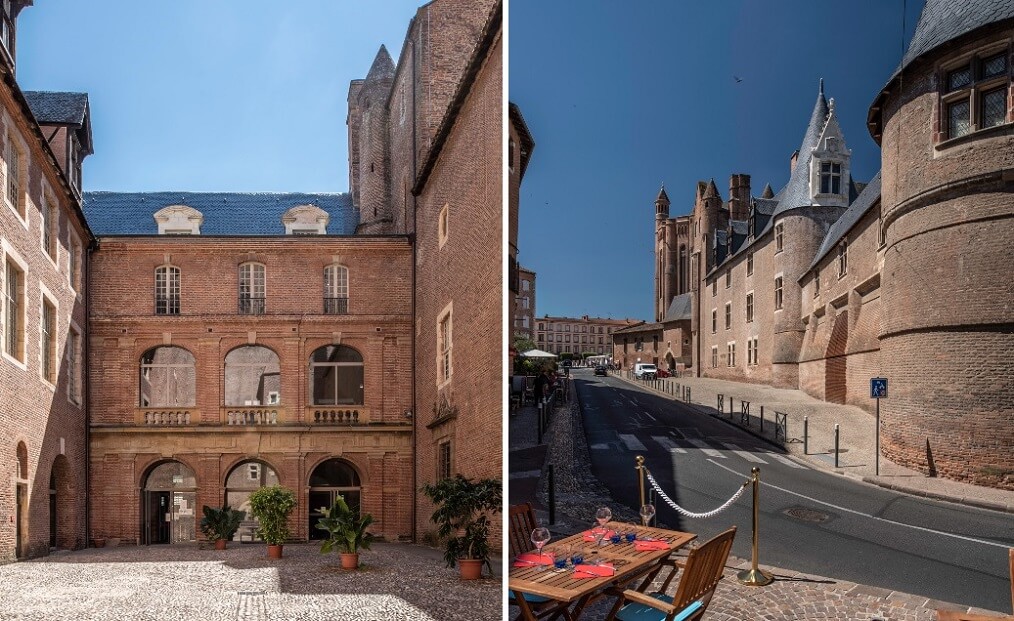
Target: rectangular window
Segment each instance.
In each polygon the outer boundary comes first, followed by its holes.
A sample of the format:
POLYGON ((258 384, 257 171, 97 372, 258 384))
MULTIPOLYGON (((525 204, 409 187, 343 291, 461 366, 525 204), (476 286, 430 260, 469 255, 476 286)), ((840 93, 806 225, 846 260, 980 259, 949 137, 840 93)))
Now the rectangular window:
POLYGON ((11 205, 24 220, 27 216, 25 206, 20 199, 21 171, 20 151, 10 135, 7 142, 5 158, 7 166, 6 191, 6 198, 11 205))
POLYGON ((841 194, 841 164, 832 162, 821 162, 821 187, 820 192, 824 194, 841 194))
POLYGON ((948 133, 948 138, 956 138, 965 135, 970 132, 971 128, 970 113, 970 103, 968 99, 963 99, 947 105, 948 133))
POLYGON ((239 313, 244 314, 264 314, 266 309, 266 299, 265 266, 257 263, 246 263, 240 266, 239 299, 239 313))
POLYGON ((725 308, 725 329, 728 330, 731 328, 731 303, 726 303, 725 308))
POLYGON ((712 332, 714 335, 717 331, 717 309, 713 309, 712 312, 712 332))
POLYGON ((41 349, 42 361, 41 370, 43 378, 51 384, 56 384, 56 350, 57 346, 56 321, 56 313, 54 305, 44 297, 42 307, 41 329, 42 335, 41 349))
POLYGON ((815 274, 814 281, 814 297, 818 296, 820 292, 820 276, 819 272, 815 274))
POLYGON ((727 366, 731 368, 736 366, 735 359, 735 342, 727 343, 727 366))
POLYGON ((440 480, 449 478, 452 476, 451 453, 451 444, 450 440, 446 440, 439 443, 438 448, 438 466, 437 479, 440 480))
POLYGON ((80 267, 81 263, 81 243, 75 238, 73 233, 71 233, 70 240, 70 247, 68 255, 70 284, 73 289, 80 294, 82 293, 80 267))
POLYGON ((987 56, 974 56, 962 66, 950 69, 945 75, 945 87, 941 103, 941 115, 946 123, 942 137, 949 139, 961 137, 975 131, 997 126, 1007 123, 1009 78, 1008 73, 1008 51, 1004 50, 987 56))
POLYGON ((753 274, 754 268, 754 258, 752 253, 747 256, 747 275, 750 276, 753 274))
POLYGON ((439 375, 441 384, 450 380, 452 375, 452 321, 451 312, 447 311, 439 320, 438 329, 439 375))
POLYGON ((180 269, 173 266, 162 266, 156 269, 155 290, 155 314, 170 315, 175 315, 180 313, 180 269))
POLYGON ((727 289, 731 288, 731 266, 730 269, 726 272, 725 277, 725 288, 727 289))
POLYGON ((756 366, 758 363, 758 337, 753 338, 748 340, 748 366, 756 366))
POLYGON ((41 210, 42 218, 42 243, 44 251, 55 261, 57 257, 58 215, 56 208, 55 202, 50 195, 44 195, 44 202, 41 210))
POLYGON ((9 258, 6 264, 4 295, 6 321, 4 347, 7 354, 20 362, 24 362, 24 327, 23 323, 24 311, 24 272, 9 258))
POLYGON ((712 297, 717 296, 717 279, 712 282, 712 297))
POLYGON ((775 298, 775 310, 779 310, 782 309, 783 301, 782 288, 783 278, 780 276, 775 278, 775 284, 774 288, 775 298))
POLYGON ((81 404, 81 380, 80 371, 82 367, 81 362, 81 339, 79 333, 72 326, 69 331, 69 337, 65 353, 66 359, 66 376, 68 380, 68 397, 71 402, 77 404, 81 404))
POLYGON ((753 293, 748 293, 746 297, 746 322, 752 322, 754 317, 754 299, 753 293))
POLYGON ((776 253, 783 251, 783 224, 780 223, 775 225, 775 243, 776 253))
POLYGON ((1006 120, 1007 104, 1007 85, 1002 86, 1002 87, 989 91, 983 93, 981 99, 981 108, 980 112, 981 124, 981 128, 987 128, 1001 125, 1006 120))
POLYGON ((718 368, 718 347, 713 345, 711 352, 711 368, 718 368))
POLYGON ((840 278, 847 274, 848 262, 848 242, 846 240, 841 242, 838 249, 838 276, 840 278))

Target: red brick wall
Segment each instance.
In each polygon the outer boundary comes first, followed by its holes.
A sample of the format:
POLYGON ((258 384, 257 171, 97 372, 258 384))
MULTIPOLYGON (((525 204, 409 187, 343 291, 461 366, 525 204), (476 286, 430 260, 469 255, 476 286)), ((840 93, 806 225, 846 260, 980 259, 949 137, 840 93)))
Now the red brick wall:
MULTIPOLYGON (((437 446, 442 439, 452 440, 452 471, 473 478, 502 478, 502 451, 501 436, 504 381, 503 319, 502 136, 502 42, 498 37, 488 54, 453 127, 439 159, 418 200, 419 207, 416 255, 416 395, 417 487, 435 480, 437 471, 437 446), (453 305, 452 378, 438 388, 437 347, 437 320, 447 305, 453 305), (456 418, 428 429, 436 414, 435 407, 444 398, 457 412, 456 418), (441 248, 438 237, 438 215, 446 204, 449 210, 448 238, 441 248)), ((420 535, 432 531, 432 505, 421 495, 417 506, 416 525, 420 535)), ((498 519, 494 547, 501 545, 498 519)))
POLYGON ((90 328, 92 383, 92 535, 136 541, 141 533, 140 491, 150 466, 170 458, 188 464, 197 474, 197 516, 202 505, 219 505, 224 499, 224 480, 231 468, 242 459, 261 459, 276 470, 282 484, 296 491, 299 504, 291 520, 295 539, 308 536, 307 484, 313 467, 326 458, 339 457, 352 463, 361 476, 363 509, 375 516, 375 532, 390 538, 411 536, 411 426, 403 414, 411 407, 410 372, 412 365, 411 330, 411 246, 405 238, 249 238, 164 237, 158 238, 103 238, 94 257, 90 328), (144 425, 139 400, 139 360, 146 350, 165 343, 185 348, 195 356, 197 391, 189 426, 144 425), (369 424, 335 426, 317 425, 309 399, 308 359, 315 348, 337 342, 357 349, 364 359, 364 401, 362 412, 369 424), (253 426, 229 426, 224 404, 225 357, 233 348, 249 344, 264 346, 278 354, 281 380, 278 424, 253 426), (237 314, 238 264, 252 259, 266 264, 266 314, 257 316, 237 314), (155 316, 153 308, 154 268, 166 262, 181 267, 181 315, 155 316), (349 270, 349 315, 323 315, 323 268, 337 257, 349 270))
MULTIPOLYGON (((29 121, 14 102, 8 86, 0 87, 0 135, 14 134, 22 138, 24 179, 29 180, 21 189, 26 201, 27 220, 22 220, 0 197, 0 290, 6 290, 6 258, 17 257, 24 272, 24 362, 18 365, 5 355, 0 356, 0 470, 0 562, 16 558, 14 525, 16 485, 23 484, 27 494, 27 511, 22 522, 27 530, 21 556, 41 556, 49 552, 49 488, 51 472, 57 468, 57 548, 77 548, 85 545, 84 519, 85 453, 85 403, 73 404, 69 398, 70 379, 67 358, 71 322, 75 323, 84 347, 85 310, 83 298, 71 287, 68 255, 72 235, 81 241, 79 261, 82 279, 86 278, 84 251, 88 241, 83 226, 73 210, 75 199, 61 188, 56 167, 50 163, 41 143, 29 129, 29 121), (42 379, 41 307, 45 289, 56 309, 57 375, 54 385, 42 379), (43 185, 59 203, 58 251, 55 263, 41 248, 43 185), (17 446, 23 442, 27 455, 27 476, 18 479, 17 446)), ((6 303, 0 303, 0 335, 6 322, 6 303)), ((84 354, 77 365, 80 370, 84 354)))

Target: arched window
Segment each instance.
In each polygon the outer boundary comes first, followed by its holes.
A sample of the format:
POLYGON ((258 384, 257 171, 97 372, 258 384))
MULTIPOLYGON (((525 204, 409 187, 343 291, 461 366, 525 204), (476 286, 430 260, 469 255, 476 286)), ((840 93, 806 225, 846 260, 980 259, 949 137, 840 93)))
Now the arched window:
POLYGON ((354 512, 359 513, 361 505, 361 481, 359 475, 351 464, 343 460, 335 458, 326 460, 317 466, 311 474, 309 481, 309 539, 322 539, 326 533, 316 528, 316 523, 322 515, 320 511, 321 507, 330 508, 333 504, 337 495, 341 495, 345 501, 354 512))
POLYGON ((278 356, 274 351, 262 346, 249 345, 239 347, 229 352, 225 359, 225 406, 248 406, 275 405, 281 403, 280 365, 278 356))
POLYGON ((155 272, 155 313, 163 315, 175 315, 180 313, 180 268, 173 266, 159 266, 155 272))
POLYGON ((182 348, 171 346, 160 346, 151 349, 144 353, 141 359, 139 381, 140 407, 193 407, 196 402, 196 380, 194 355, 182 348))
POLYGON ((310 358, 311 396, 313 405, 364 405, 364 369, 362 355, 353 348, 342 345, 329 345, 316 349, 310 358))
POLYGON ((278 485, 279 481, 276 471, 270 466, 260 461, 249 460, 238 463, 228 474, 225 485, 226 491, 225 498, 226 502, 231 508, 245 513, 244 520, 233 539, 237 541, 252 541, 256 539, 256 532, 257 522, 252 513, 249 499, 252 493, 262 487, 278 485))
POLYGON ((239 314, 264 314, 266 309, 266 278, 265 265, 258 263, 249 262, 239 265, 239 314))
POLYGON ((165 461, 152 468, 145 479, 142 496, 143 542, 147 544, 174 543, 196 540, 196 477, 194 471, 186 465, 177 461, 165 461))
POLYGON ((335 264, 324 267, 324 314, 347 314, 349 293, 348 280, 348 270, 345 266, 335 264))

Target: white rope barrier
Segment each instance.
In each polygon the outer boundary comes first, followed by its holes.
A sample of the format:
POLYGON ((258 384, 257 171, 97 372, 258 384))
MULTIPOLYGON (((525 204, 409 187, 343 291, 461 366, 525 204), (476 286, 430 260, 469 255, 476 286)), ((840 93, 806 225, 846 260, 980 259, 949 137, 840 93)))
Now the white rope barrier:
POLYGON ((680 514, 690 518, 696 518, 701 519, 713 517, 729 507, 743 494, 750 481, 745 482, 733 495, 732 497, 719 507, 711 511, 702 513, 695 513, 688 511, 669 498, 659 486, 654 478, 649 471, 645 468, 647 478, 651 485, 663 500, 672 508, 680 514))

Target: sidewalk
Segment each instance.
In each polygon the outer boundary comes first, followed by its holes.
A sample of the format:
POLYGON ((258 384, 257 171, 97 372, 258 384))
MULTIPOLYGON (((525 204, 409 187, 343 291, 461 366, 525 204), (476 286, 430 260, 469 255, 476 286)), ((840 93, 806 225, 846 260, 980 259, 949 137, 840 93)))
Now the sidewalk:
POLYGON ((614 377, 643 387, 682 402, 679 394, 685 388, 690 388, 691 402, 699 411, 718 417, 782 446, 793 456, 812 466, 900 492, 989 509, 1014 513, 1014 492, 978 486, 924 474, 893 463, 881 456, 879 477, 875 473, 875 416, 858 407, 834 404, 818 400, 798 390, 780 389, 768 386, 704 378, 667 378, 648 383, 632 380, 617 372, 613 372, 614 377), (786 414, 785 439, 775 439, 775 411, 786 414), (837 469, 834 464, 834 425, 839 424, 839 461, 837 469), (749 427, 740 424, 743 400, 749 402, 749 427), (808 453, 804 455, 804 417, 808 418, 808 453), (717 414, 718 395, 723 395, 723 411, 717 414), (762 406, 764 413, 764 433, 760 432, 760 414, 762 406))
MULTIPOLYGON (((535 408, 523 409, 509 421, 510 504, 532 501, 537 504, 537 518, 540 524, 548 525, 555 539, 570 535, 588 527, 588 518, 597 506, 607 505, 613 507, 615 520, 636 521, 638 517, 635 512, 613 501, 607 489, 590 474, 590 462, 579 405, 576 400, 554 412, 543 439, 546 444, 538 445, 535 408), (556 471, 556 524, 550 524, 545 509, 546 477, 538 481, 536 473, 543 471, 531 460, 520 467, 514 456, 535 448, 542 450, 542 459, 559 465, 556 471), (515 484, 524 481, 524 489, 515 484)), ((777 581, 766 587, 751 587, 740 584, 735 577, 738 571, 749 567, 749 560, 730 557, 707 614, 709 619, 717 621, 795 621, 805 619, 832 619, 874 621, 932 621, 937 618, 936 609, 943 609, 985 613, 994 612, 933 600, 925 597, 764 565, 760 567, 775 575, 777 581)), ((610 597, 591 604, 581 618, 597 621, 605 618, 612 604, 610 597)), ((518 609, 511 608, 509 618, 515 618, 518 609)), ((738 536, 750 536, 745 532, 738 536)))

